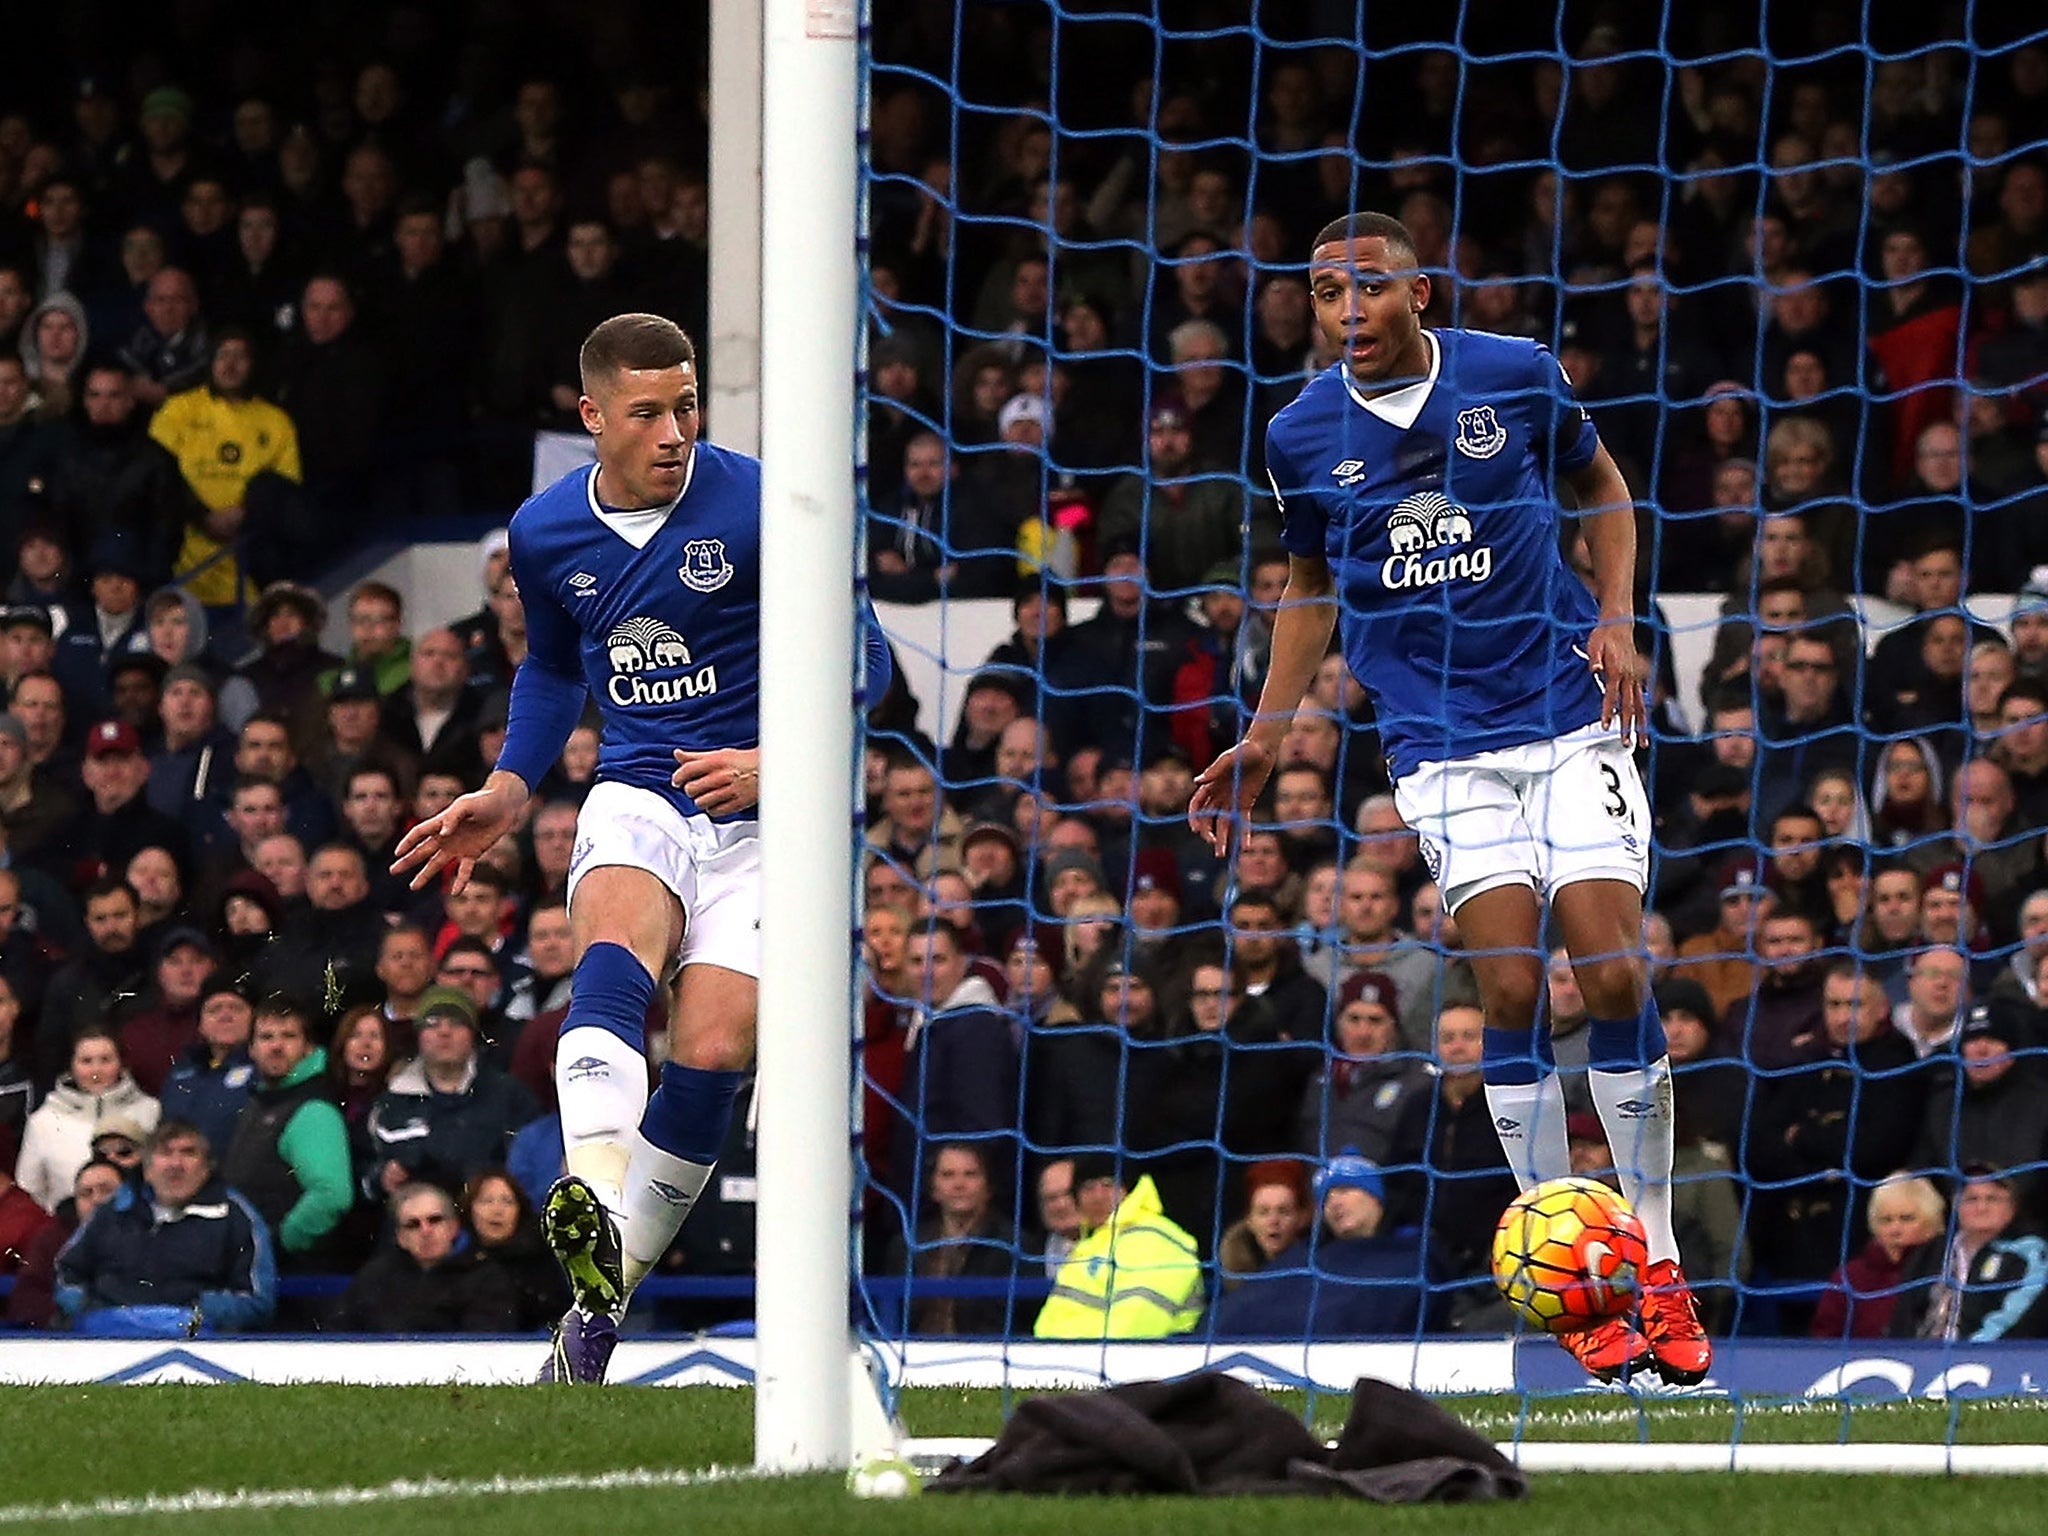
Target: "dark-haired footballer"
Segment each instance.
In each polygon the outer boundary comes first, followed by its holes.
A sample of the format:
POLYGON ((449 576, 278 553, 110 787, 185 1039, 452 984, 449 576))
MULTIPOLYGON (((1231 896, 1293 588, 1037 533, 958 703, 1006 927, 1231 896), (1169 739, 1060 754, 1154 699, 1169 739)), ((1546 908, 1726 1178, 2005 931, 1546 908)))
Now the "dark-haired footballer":
POLYGON ((1221 851, 1272 773, 1282 736, 1339 623, 1347 665, 1372 697, 1398 807, 1462 932, 1485 1006, 1484 1080, 1489 1112, 1521 1187, 1571 1173, 1562 1096, 1537 1019, 1544 903, 1563 938, 1588 1008, 1592 1090, 1624 1189, 1645 1225, 1651 1255, 1638 1318, 1622 1318, 1563 1340, 1590 1372, 1607 1380, 1649 1364, 1671 1382, 1699 1382, 1711 1363, 1671 1230, 1672 1100, 1664 1033, 1648 983, 1641 936, 1651 819, 1629 747, 1644 730, 1643 691, 1633 637, 1634 503, 1554 355, 1530 340, 1421 324, 1432 291, 1405 226, 1381 213, 1359 213, 1326 226, 1313 243, 1308 277, 1316 321, 1338 358, 1270 423, 1265 453, 1291 565, 1256 725, 1199 777, 1189 819, 1221 851), (1590 591, 1561 556, 1556 479, 1571 486, 1594 569, 1590 591))
MULTIPOLYGON (((759 965, 759 597, 761 585, 761 463, 699 439, 699 385, 691 340, 661 316, 630 313, 600 323, 581 348, 581 419, 596 441, 596 466, 576 469, 524 503, 510 524, 510 564, 526 614, 530 652, 515 674, 504 750, 486 784, 412 829, 398 847, 394 870, 414 869, 417 888, 452 864, 458 890, 476 860, 510 828, 595 694, 605 724, 595 783, 580 811, 566 891, 578 957, 554 1067, 568 1170, 544 1202, 544 1232, 570 1280, 574 1303, 557 1327, 543 1381, 602 1382, 631 1290, 662 1256, 708 1179, 754 1051, 759 965), (642 1025, 660 984, 675 976, 670 1059, 650 1097, 642 1025)), ((871 612, 866 615, 869 701, 888 686, 889 657, 871 612)))

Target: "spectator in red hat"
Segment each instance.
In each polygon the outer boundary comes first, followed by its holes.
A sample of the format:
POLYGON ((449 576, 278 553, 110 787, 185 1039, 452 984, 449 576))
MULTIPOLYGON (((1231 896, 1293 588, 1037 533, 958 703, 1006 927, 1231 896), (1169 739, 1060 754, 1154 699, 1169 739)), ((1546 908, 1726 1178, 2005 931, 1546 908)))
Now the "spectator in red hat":
POLYGON ((1413 1161, 1418 1149, 1403 1145, 1401 1133, 1416 1101, 1429 1093, 1429 1078, 1424 1057, 1403 1050, 1398 1024, 1398 992, 1392 980, 1380 971, 1361 970, 1348 977, 1339 990, 1332 1050, 1325 1064, 1311 1077, 1299 1101, 1296 1141, 1300 1151, 1326 1158, 1350 1147, 1386 1167, 1413 1161))
POLYGON ((67 839, 82 865, 90 866, 89 879, 107 870, 124 871, 136 852, 151 845, 167 849, 183 868, 189 859, 190 841, 183 826, 150 806, 144 793, 151 772, 138 733, 126 722, 109 719, 94 726, 88 735, 82 777, 92 803, 73 822, 67 839))
POLYGON ((1170 851, 1163 848, 1141 850, 1134 856, 1132 876, 1125 906, 1125 917, 1137 952, 1149 959, 1156 973, 1164 977, 1178 976, 1185 970, 1189 942, 1195 935, 1178 931, 1182 915, 1182 889, 1179 865, 1170 851))
POLYGON ((1267 1159, 1250 1165, 1244 1177, 1248 1213, 1223 1233, 1216 1248, 1223 1290, 1234 1290, 1244 1276, 1270 1267, 1277 1257, 1306 1235, 1313 1220, 1308 1165, 1299 1159, 1267 1159))
POLYGON ((1984 911, 1984 883, 1975 869, 1956 862, 1930 870, 1920 896, 1919 932, 1926 942, 1977 952, 1989 946, 1982 930, 1980 914, 1984 911))

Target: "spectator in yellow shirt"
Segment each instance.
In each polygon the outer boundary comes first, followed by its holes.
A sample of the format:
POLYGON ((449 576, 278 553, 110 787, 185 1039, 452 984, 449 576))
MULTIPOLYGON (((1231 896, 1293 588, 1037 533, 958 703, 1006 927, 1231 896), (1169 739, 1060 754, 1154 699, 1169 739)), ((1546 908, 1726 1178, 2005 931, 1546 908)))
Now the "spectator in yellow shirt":
POLYGON ((185 529, 173 576, 206 606, 216 608, 254 599, 255 591, 242 571, 242 556, 235 546, 249 530, 248 498, 252 481, 271 474, 297 485, 302 479, 298 438, 292 419, 279 407, 252 394, 254 345, 247 330, 224 326, 217 339, 206 384, 169 397, 151 421, 150 434, 175 456, 182 474, 206 509, 203 519, 185 529))

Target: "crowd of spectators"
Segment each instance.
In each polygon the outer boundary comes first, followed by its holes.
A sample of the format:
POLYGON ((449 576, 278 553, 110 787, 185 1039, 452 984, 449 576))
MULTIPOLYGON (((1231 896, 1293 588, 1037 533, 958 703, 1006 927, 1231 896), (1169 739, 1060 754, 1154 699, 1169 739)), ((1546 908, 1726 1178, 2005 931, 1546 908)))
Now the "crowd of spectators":
MULTIPOLYGON (((1503 60, 1314 40, 1315 17, 1215 0, 1185 37, 1104 15, 1060 36, 1046 7, 899 0, 875 6, 868 507, 871 587, 889 602, 1007 600, 1015 632, 967 675, 956 729, 932 741, 904 685, 870 718, 863 947, 866 1210, 871 1273, 919 1277, 899 1320, 924 1332, 1355 1334, 1503 1326, 1482 1276, 1492 1223, 1514 1189, 1478 1090, 1481 1018, 1458 933, 1392 804, 1362 690, 1332 656, 1291 728, 1267 801, 1226 862, 1185 829, 1192 774, 1239 735, 1259 689, 1286 567, 1262 485, 1263 426, 1320 366, 1300 265, 1314 228, 1361 204, 1399 213, 1436 279, 1430 320, 1542 337, 1556 346, 1643 504, 1640 642, 1657 678, 1656 870, 1644 938, 1677 1066, 1681 1247, 1716 1328, 2034 1332, 1997 1276, 2031 1272, 2048 1140, 2039 1049, 2048 1042, 2048 568, 2048 225, 2048 45, 1987 46, 1968 71, 1933 32, 1889 39, 1882 59, 1830 47, 1853 7, 1803 7, 1769 63, 1725 16, 1669 32, 1670 69, 1625 8, 1554 46, 1549 21, 1485 4, 1503 60), (1662 595, 1723 597, 1705 676, 1675 675, 1662 595), (1962 595, 2020 588, 2009 621, 1983 622, 1962 595), (1912 610, 1881 635, 1858 617, 1872 598, 1912 610)), ((480 543, 474 613, 428 628, 376 581, 346 590, 347 648, 324 650, 328 601, 300 579, 369 520, 516 501, 534 428, 573 424, 575 340, 607 312, 653 307, 704 339, 703 104, 619 5, 479 7, 466 34, 425 6, 323 7, 292 35, 236 6, 182 8, 0 102, 0 538, 17 554, 0 620, 0 1264, 21 1326, 527 1330, 561 1306, 531 1204, 561 1165, 550 1062, 573 955, 562 889, 599 737, 587 723, 467 892, 412 891, 386 873, 394 841, 494 762, 526 630, 501 531, 480 543)), ((744 1276, 754 1265, 747 1112, 668 1269, 744 1276)), ((1584 1114, 1584 1006, 1560 957, 1546 1011, 1573 1109, 1584 1114)), ((1574 1162, 1599 1172, 1603 1143, 1575 1117, 1574 1162)))

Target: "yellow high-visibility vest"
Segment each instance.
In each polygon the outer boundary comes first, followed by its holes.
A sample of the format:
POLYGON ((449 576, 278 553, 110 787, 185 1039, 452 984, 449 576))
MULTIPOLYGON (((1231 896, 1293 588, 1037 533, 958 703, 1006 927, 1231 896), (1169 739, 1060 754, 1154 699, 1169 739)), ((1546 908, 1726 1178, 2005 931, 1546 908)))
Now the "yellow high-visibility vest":
POLYGON ((1199 1321, 1204 1307, 1204 1276, 1195 1239, 1165 1215, 1153 1180, 1142 1176, 1105 1224, 1082 1237, 1061 1265, 1033 1330, 1039 1338, 1087 1340, 1160 1338, 1191 1331, 1199 1321))

